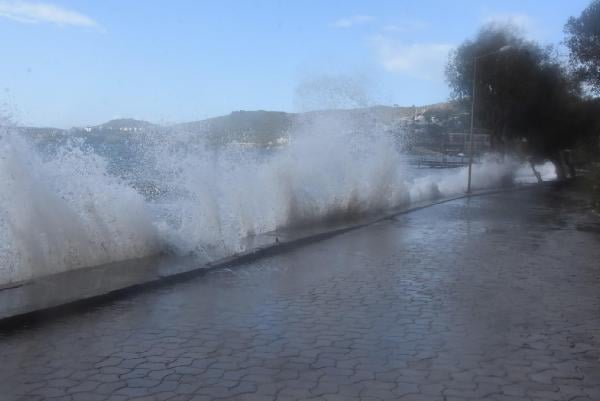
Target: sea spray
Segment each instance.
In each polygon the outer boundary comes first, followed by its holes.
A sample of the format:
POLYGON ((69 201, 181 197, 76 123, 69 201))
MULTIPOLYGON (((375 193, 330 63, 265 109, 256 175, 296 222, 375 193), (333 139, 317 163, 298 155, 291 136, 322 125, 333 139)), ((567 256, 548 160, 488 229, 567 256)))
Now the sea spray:
POLYGON ((153 176, 166 184, 163 196, 154 203, 160 226, 170 245, 180 252, 204 253, 210 256, 241 251, 245 238, 252 234, 268 232, 283 227, 296 227, 334 220, 346 220, 392 207, 409 200, 403 181, 403 166, 398 152, 391 137, 374 131, 364 131, 360 125, 334 117, 311 115, 309 119, 300 119, 289 134, 291 139, 288 145, 277 150, 251 149, 242 150, 239 146, 231 145, 217 151, 209 150, 194 134, 183 132, 165 132, 153 137, 143 153, 151 154, 153 176))
MULTIPOLYGON (((416 170, 405 161, 397 132, 393 135, 366 113, 350 119, 346 113, 316 113, 301 114, 287 132, 281 132, 280 146, 270 148, 245 142, 231 142, 217 148, 204 135, 182 129, 157 129, 138 134, 133 141, 123 139, 100 151, 70 137, 53 140, 43 146, 35 145, 10 128, 4 128, 0 136, 0 284, 28 279, 61 271, 166 252, 204 256, 213 259, 244 250, 246 237, 279 229, 308 226, 325 222, 344 222, 404 205, 464 193, 466 186, 466 168, 447 170, 416 170), (127 161, 120 157, 123 146, 129 150, 127 161)), ((518 172, 521 177, 526 173, 517 160, 489 156, 473 167, 474 188, 496 187, 518 172)))
POLYGON ((157 252, 160 247, 160 240, 142 196, 115 176, 107 174, 105 160, 73 143, 67 144, 51 158, 46 159, 34 149, 32 145, 10 128, 3 128, 0 139, 0 283, 8 283, 72 269, 149 255, 157 252))

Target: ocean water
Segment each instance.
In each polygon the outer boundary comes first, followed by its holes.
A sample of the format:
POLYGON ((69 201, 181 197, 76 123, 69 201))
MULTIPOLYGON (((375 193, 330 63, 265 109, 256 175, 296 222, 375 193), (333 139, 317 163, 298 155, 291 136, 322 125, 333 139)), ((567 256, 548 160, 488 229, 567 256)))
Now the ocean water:
MULTIPOLYGON (((414 168, 408 164, 397 138, 375 129, 364 130, 345 121, 324 119, 303 124, 288 134, 289 143, 273 149, 250 148, 233 143, 216 149, 208 146, 199 134, 166 130, 141 134, 134 140, 92 146, 84 140, 69 138, 38 144, 8 126, 0 129, 0 285, 73 269, 167 252, 178 254, 217 257, 243 251, 246 237, 283 228, 305 226, 331 220, 346 221, 405 205, 465 193, 467 168, 442 170, 414 168)), ((477 189, 497 187, 508 181, 534 182, 528 167, 514 159, 487 155, 474 167, 473 186, 477 189)), ((555 178, 553 165, 539 166, 545 179, 555 178)))

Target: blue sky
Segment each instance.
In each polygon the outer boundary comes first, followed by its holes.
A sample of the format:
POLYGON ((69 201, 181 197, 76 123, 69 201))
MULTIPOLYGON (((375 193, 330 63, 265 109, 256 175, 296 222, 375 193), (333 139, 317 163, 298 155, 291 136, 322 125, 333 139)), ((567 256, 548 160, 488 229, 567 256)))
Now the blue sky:
POLYGON ((131 117, 164 123, 194 120, 241 110, 261 109, 295 111, 307 107, 347 106, 357 102, 410 105, 445 101, 449 94, 442 72, 449 50, 475 34, 482 24, 492 22, 517 24, 528 37, 544 43, 558 44, 563 38, 562 30, 568 16, 579 15, 590 0, 484 0, 294 1, 257 0, 251 1, 173 1, 74 0, 22 1, 0 0, 0 105, 20 124, 67 127, 75 125, 97 124, 116 117, 131 117), (312 103, 304 102, 298 87, 316 90, 312 103), (353 87, 349 100, 340 95, 332 100, 330 94, 348 86, 353 87), (323 103, 319 104, 319 90, 323 91, 323 103))

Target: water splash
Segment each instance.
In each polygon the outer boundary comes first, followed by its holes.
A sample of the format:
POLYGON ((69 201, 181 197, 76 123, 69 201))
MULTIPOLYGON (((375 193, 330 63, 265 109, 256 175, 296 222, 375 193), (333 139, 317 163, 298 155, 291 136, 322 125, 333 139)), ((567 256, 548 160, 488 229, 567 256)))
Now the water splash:
POLYGON ((160 240, 143 197, 117 177, 106 173, 106 160, 74 144, 65 145, 53 158, 46 160, 28 143, 20 136, 5 128, 0 137, 0 283, 19 281, 66 270, 148 255, 156 252, 160 247, 160 240))
MULTIPOLYGON (((333 113, 313 113, 300 118, 289 132, 281 133, 287 145, 274 149, 250 149, 234 144, 215 150, 198 134, 179 130, 160 130, 139 135, 135 142, 118 144, 132 150, 126 167, 114 168, 114 161, 103 157, 84 143, 68 138, 49 150, 41 150, 8 127, 0 135, 0 283, 7 283, 67 270, 164 252, 202 255, 213 259, 243 250, 246 237, 285 227, 299 227, 327 221, 345 221, 415 202, 463 193, 466 186, 466 169, 443 171, 425 170, 418 172, 406 163, 394 137, 377 127, 368 116, 352 120, 333 113)), ((475 188, 495 187, 516 173, 525 174, 517 160, 488 157, 474 169, 473 183, 475 188)))

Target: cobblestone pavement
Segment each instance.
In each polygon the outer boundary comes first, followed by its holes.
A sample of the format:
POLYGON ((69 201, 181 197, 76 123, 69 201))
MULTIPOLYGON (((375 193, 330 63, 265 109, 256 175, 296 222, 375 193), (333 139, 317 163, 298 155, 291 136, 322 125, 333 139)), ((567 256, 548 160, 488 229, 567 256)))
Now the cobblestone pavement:
POLYGON ((0 400, 238 400, 242 401, 341 400, 496 400, 600 400, 600 221, 589 214, 580 203, 548 190, 524 191, 456 201, 423 210, 286 253, 181 282, 131 294, 65 314, 43 318, 15 327, 0 329, 0 400))

